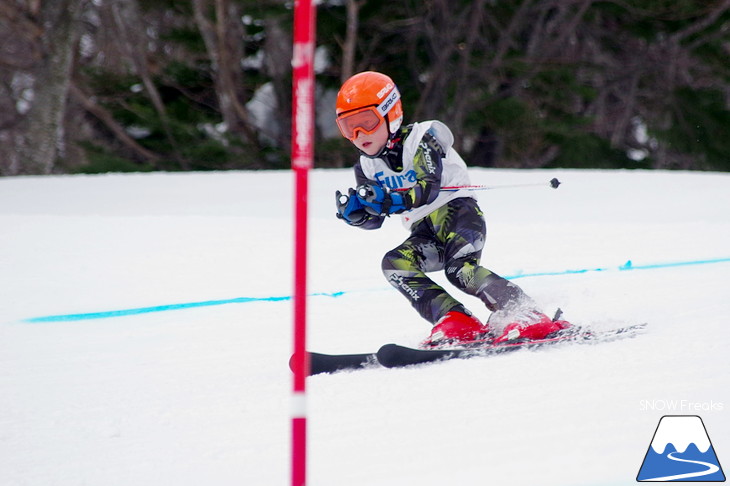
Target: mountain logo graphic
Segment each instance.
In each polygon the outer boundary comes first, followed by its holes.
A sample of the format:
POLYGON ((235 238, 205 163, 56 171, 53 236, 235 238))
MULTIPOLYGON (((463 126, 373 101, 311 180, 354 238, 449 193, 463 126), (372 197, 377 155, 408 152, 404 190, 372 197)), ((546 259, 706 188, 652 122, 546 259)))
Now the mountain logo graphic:
POLYGON ((726 479, 715 452, 703 422, 699 416, 672 416, 668 415, 661 418, 648 449, 636 480, 640 482, 667 482, 671 481, 716 482, 724 482, 726 479))

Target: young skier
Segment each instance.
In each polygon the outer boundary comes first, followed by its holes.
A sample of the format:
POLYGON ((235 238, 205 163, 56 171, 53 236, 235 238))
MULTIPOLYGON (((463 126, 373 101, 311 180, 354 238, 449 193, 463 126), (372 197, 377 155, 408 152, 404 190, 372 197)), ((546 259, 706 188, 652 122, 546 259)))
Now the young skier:
POLYGON ((422 347, 434 347, 449 343, 462 343, 477 339, 494 338, 495 344, 520 338, 541 339, 570 325, 565 321, 553 320, 537 309, 534 303, 519 287, 480 265, 480 259, 486 236, 486 224, 473 192, 466 190, 441 190, 442 187, 470 185, 466 164, 453 147, 454 137, 446 125, 434 120, 402 126, 403 112, 399 91, 391 78, 381 73, 368 71, 354 75, 341 86, 336 103, 337 124, 341 132, 359 151, 360 157, 354 168, 357 187, 348 189, 348 194, 336 193, 337 217, 352 226, 370 230, 380 228, 387 216, 398 213, 410 235, 402 244, 387 253, 382 260, 382 269, 386 278, 411 304, 421 316, 433 325, 430 336, 422 343, 422 347), (465 293, 478 297, 492 313, 485 325, 450 294, 427 277, 425 273, 444 270, 449 282, 465 293))

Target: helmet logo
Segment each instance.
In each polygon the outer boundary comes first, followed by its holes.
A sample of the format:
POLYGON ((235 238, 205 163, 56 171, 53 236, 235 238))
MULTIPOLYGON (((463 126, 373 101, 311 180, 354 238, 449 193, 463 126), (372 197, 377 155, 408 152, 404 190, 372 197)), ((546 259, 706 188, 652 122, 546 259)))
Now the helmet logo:
POLYGON ((386 86, 381 89, 376 95, 378 99, 382 98, 393 88, 393 84, 391 83, 387 83, 386 86))
POLYGON ((393 89, 392 93, 384 100, 380 104, 377 108, 378 112, 383 116, 385 116, 400 98, 400 94, 397 89, 393 89))

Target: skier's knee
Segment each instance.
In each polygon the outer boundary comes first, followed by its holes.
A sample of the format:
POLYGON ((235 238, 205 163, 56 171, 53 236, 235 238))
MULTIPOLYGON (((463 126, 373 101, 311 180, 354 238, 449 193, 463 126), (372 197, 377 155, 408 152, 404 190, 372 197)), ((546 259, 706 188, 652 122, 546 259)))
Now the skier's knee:
POLYGON ((397 250, 393 249, 386 253, 383 258, 381 264, 381 269, 384 275, 388 278, 389 276, 396 267, 395 263, 399 258, 397 250))
POLYGON ((381 263, 381 268, 387 279, 396 271, 417 271, 420 269, 410 254, 408 250, 399 247, 389 251, 384 256, 381 263))

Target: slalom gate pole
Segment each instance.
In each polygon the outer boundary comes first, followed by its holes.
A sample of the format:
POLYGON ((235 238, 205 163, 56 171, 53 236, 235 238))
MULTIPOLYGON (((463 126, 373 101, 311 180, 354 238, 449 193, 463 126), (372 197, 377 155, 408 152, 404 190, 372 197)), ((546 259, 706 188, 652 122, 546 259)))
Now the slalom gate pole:
POLYGON ((292 406, 291 425, 291 486, 304 486, 306 482, 307 448, 306 381, 310 365, 306 350, 307 254, 308 192, 308 173, 313 166, 314 142, 314 51, 315 47, 316 13, 313 0, 295 0, 294 7, 293 52, 292 66, 293 70, 292 155, 292 167, 295 177, 295 229, 293 319, 293 366, 294 374, 291 401, 292 406))

